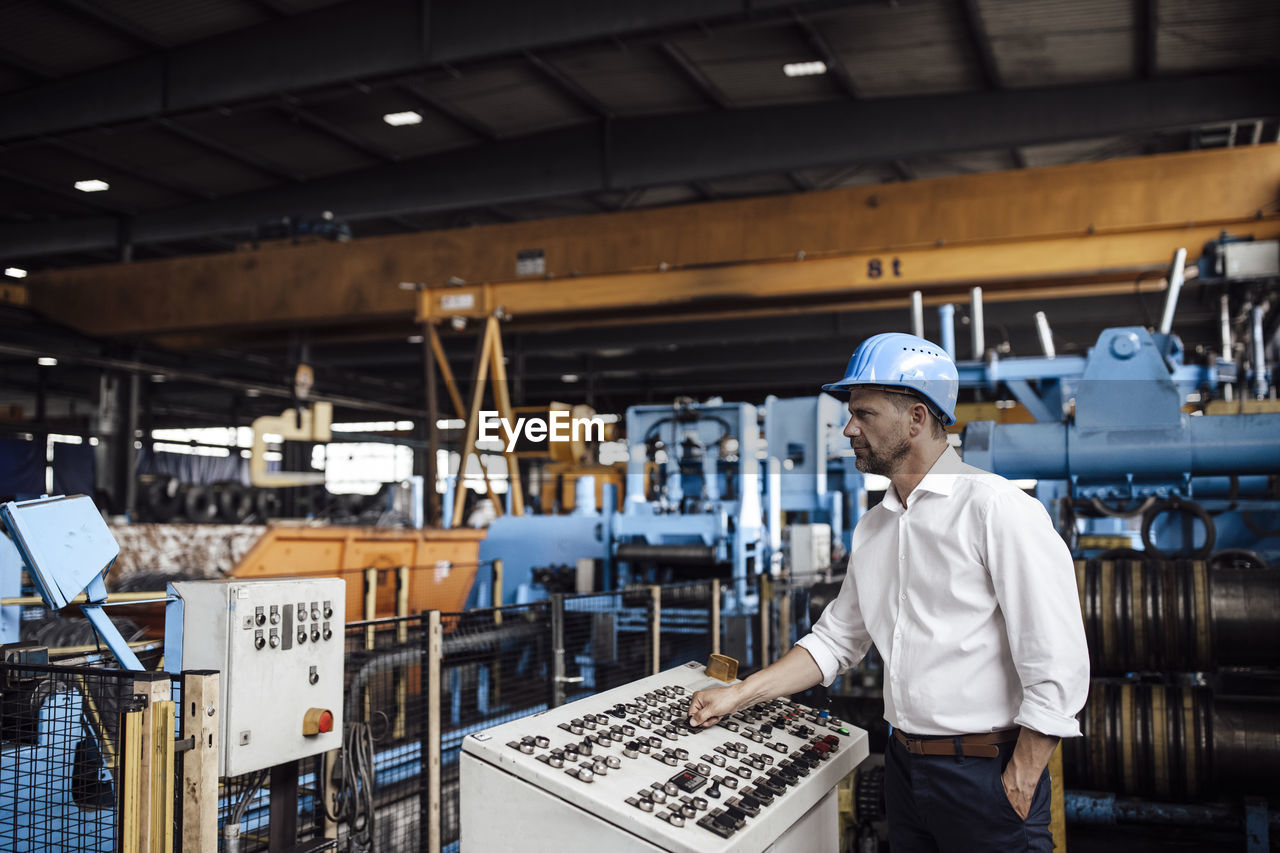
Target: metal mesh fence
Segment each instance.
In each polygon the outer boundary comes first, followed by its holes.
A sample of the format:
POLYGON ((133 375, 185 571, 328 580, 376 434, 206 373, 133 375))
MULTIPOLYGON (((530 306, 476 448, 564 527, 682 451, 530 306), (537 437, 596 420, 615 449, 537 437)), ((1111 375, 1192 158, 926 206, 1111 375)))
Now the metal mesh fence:
POLYGON ((136 681, 149 676, 131 672, 0 662, 0 851, 95 851, 117 848, 116 837, 120 827, 118 790, 121 780, 122 714, 141 711, 143 706, 134 699, 136 681))
POLYGON ((719 587, 711 580, 702 580, 661 586, 661 605, 659 613, 660 645, 658 670, 664 670, 692 661, 705 662, 714 649, 719 648, 712 631, 719 631, 718 619, 713 620, 713 614, 717 609, 712 596, 719 596, 719 587))
POLYGON ((563 671, 557 705, 616 687, 651 674, 655 668, 654 616, 655 602, 651 587, 636 587, 622 591, 559 597, 553 597, 553 619, 560 619, 559 648, 563 649, 563 671), (561 603, 562 613, 557 615, 556 606, 561 603))
MULTIPOLYGON (((376 851, 418 850, 421 838, 420 803, 424 785, 423 740, 426 728, 426 709, 423 680, 424 632, 422 616, 350 624, 347 629, 345 714, 348 725, 354 724, 356 730, 347 732, 343 760, 356 751, 360 737, 371 747, 374 784, 373 819, 365 826, 359 820, 354 832, 349 822, 344 822, 339 836, 344 849, 351 837, 376 851)), ((347 775, 347 786, 354 784, 354 775, 347 775)), ((337 768, 348 773, 357 768, 337 768)))
POLYGON ((554 680, 552 604, 546 602, 442 615, 441 705, 439 709, 441 740, 441 849, 457 851, 459 835, 459 764, 462 740, 467 734, 547 709, 554 700, 554 680))

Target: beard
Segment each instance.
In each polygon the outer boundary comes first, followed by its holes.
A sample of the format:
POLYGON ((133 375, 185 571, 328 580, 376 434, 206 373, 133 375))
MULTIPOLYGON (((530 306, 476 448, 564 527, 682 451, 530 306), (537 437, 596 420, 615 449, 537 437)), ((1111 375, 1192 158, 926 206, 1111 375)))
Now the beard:
POLYGON ((855 467, 862 473, 879 475, 888 477, 892 476, 900 462, 910 454, 910 440, 904 435, 878 449, 874 448, 869 444, 862 448, 863 452, 855 456, 855 467))

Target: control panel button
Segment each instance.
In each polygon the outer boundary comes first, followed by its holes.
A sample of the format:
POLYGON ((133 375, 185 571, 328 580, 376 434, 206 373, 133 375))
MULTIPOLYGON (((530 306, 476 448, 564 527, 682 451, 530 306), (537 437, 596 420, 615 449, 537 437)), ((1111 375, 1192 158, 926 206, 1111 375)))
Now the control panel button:
POLYGON ((334 724, 334 715, 329 709, 309 708, 304 714, 302 732, 303 736, 312 736, 332 732, 334 724))

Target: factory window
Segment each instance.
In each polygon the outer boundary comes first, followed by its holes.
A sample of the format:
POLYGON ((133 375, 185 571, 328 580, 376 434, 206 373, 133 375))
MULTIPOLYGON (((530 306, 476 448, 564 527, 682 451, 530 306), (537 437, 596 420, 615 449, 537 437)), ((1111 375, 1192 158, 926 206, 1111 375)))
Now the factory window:
POLYGON ((314 447, 312 461, 313 467, 324 467, 326 488, 333 494, 375 494, 385 483, 405 480, 413 474, 413 453, 410 447, 385 443, 361 443, 335 443, 314 447))

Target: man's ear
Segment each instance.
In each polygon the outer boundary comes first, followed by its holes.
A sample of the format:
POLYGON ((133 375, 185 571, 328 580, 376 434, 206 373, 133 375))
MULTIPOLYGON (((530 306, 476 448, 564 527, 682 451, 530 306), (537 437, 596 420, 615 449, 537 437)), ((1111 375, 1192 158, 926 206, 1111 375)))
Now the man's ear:
POLYGON ((926 405, 922 403, 915 403, 911 409, 911 433, 913 437, 923 432, 929 426, 930 414, 926 405))

